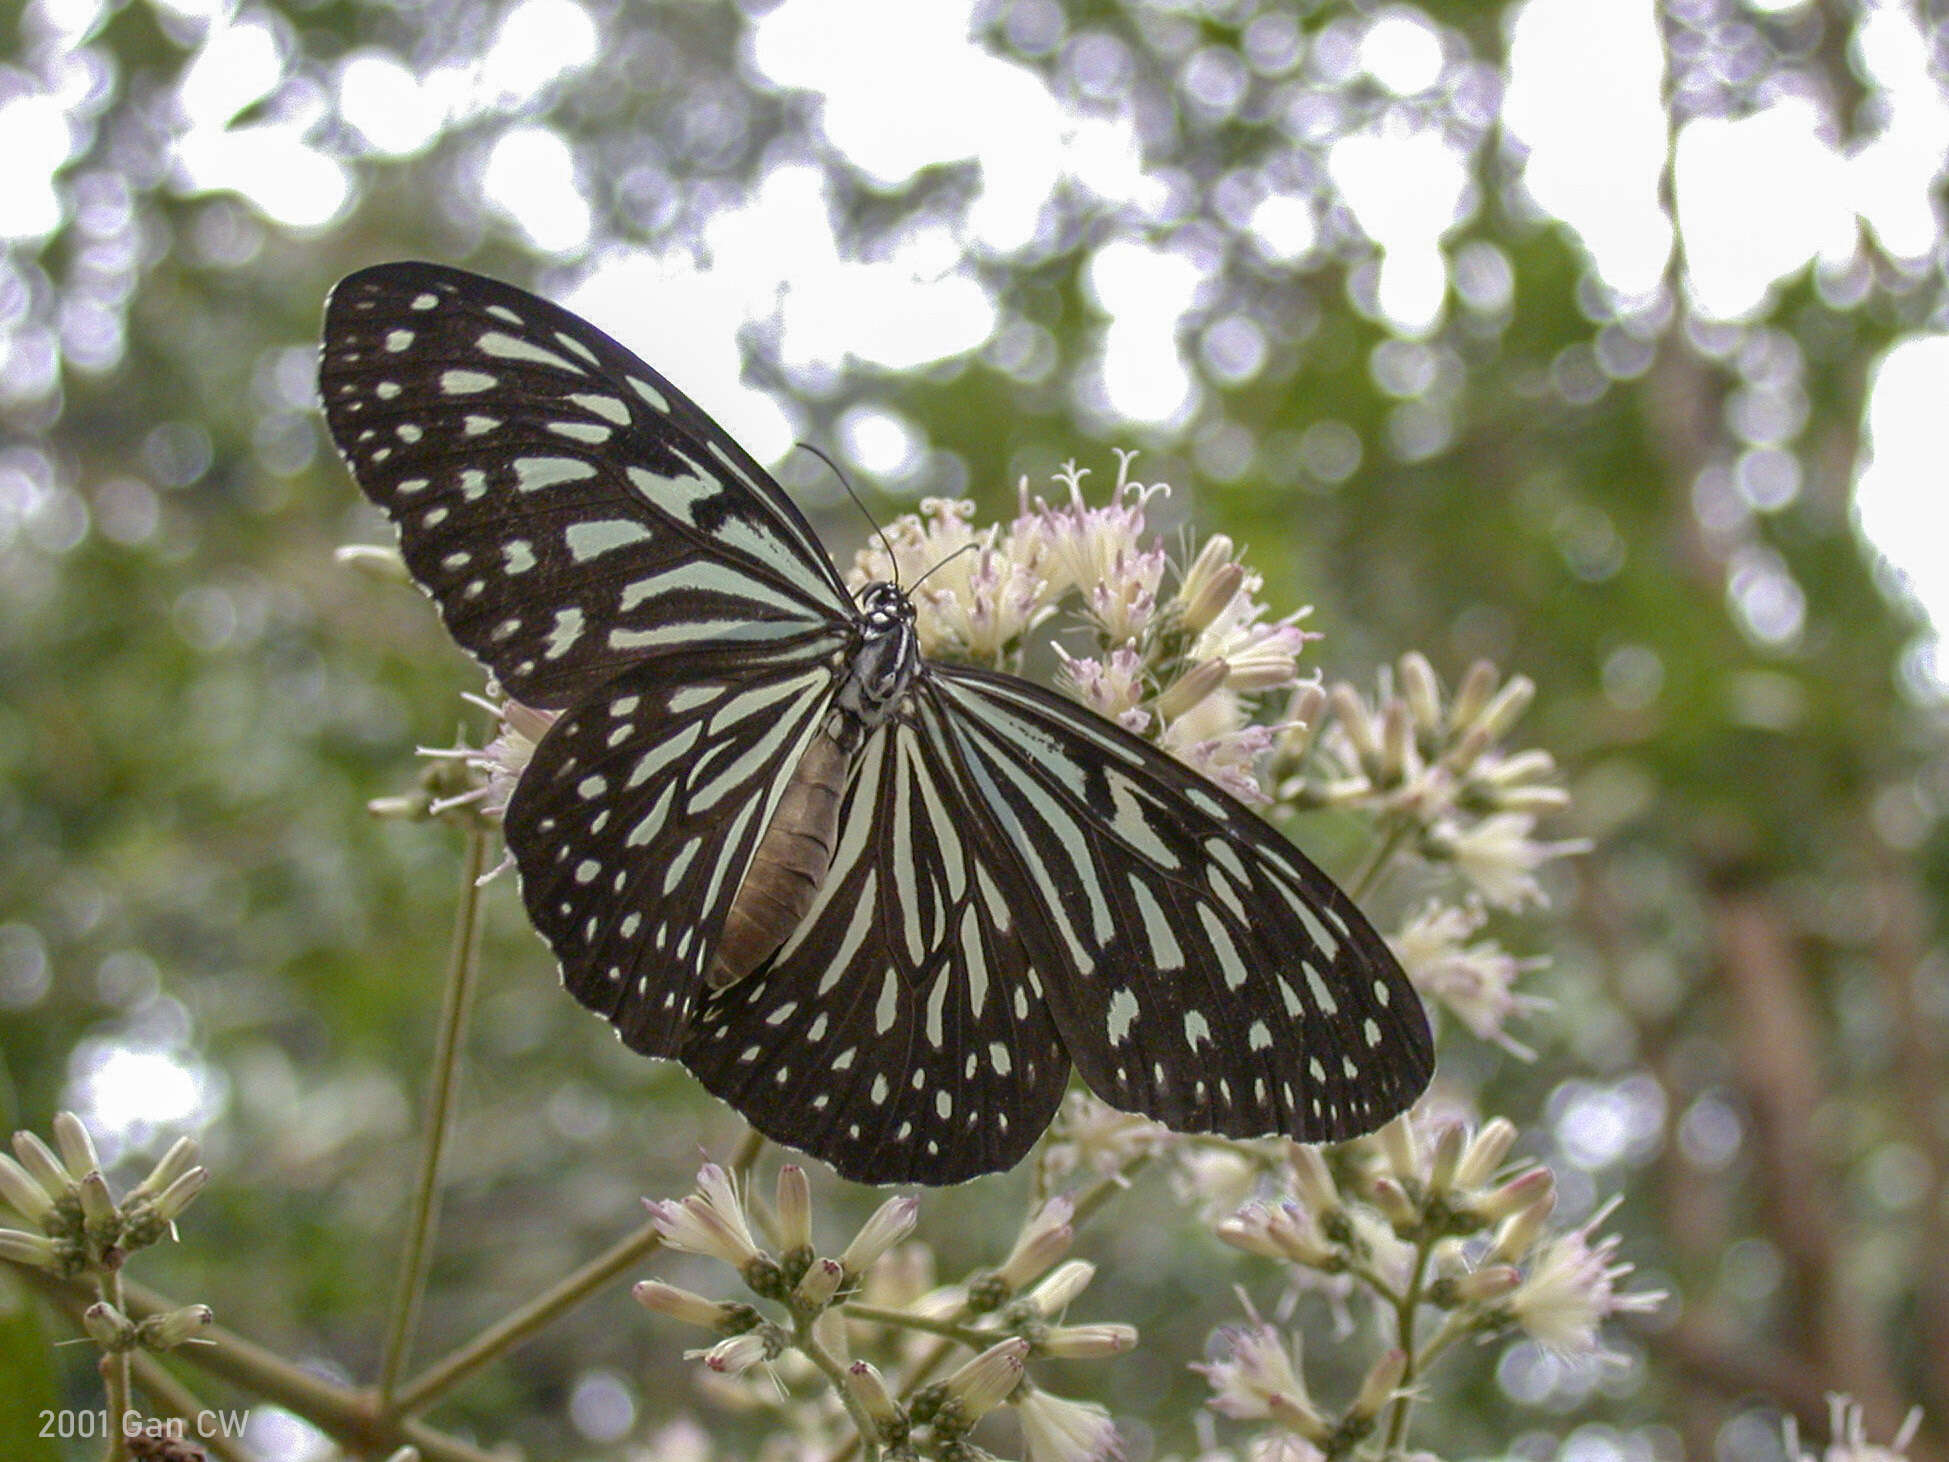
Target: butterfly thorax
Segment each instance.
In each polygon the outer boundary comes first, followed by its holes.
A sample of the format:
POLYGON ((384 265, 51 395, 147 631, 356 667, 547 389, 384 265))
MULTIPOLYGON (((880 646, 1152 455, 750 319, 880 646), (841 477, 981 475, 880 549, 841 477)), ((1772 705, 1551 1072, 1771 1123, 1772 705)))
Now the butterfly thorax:
POLYGON ((851 723, 847 729, 856 733, 859 741, 885 721, 897 707, 922 665, 909 595, 892 583, 874 582, 860 592, 861 614, 856 624, 856 635, 834 703, 835 711, 851 723))
POLYGON ((894 713, 921 667, 912 603, 904 591, 889 583, 873 583, 863 590, 853 643, 844 659, 830 709, 804 750, 754 854, 724 923, 707 978, 712 989, 721 989, 748 975, 778 950, 805 919, 828 875, 838 838, 840 810, 855 759, 869 736, 894 713))

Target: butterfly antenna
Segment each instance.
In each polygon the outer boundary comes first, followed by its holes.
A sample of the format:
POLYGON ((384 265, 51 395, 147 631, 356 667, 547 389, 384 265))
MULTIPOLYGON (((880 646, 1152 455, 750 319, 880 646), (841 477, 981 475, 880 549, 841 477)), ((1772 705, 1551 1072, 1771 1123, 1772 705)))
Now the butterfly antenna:
POLYGON ((929 577, 962 555, 982 548, 987 545, 974 542, 969 542, 930 566, 907 592, 916 593, 929 577))
POLYGON ((844 473, 827 453, 815 445, 799 440, 795 445, 813 455, 828 467, 840 483, 849 498, 865 517, 883 545, 893 572, 895 586, 899 587, 899 573, 897 560, 891 541, 883 528, 855 491, 844 473))

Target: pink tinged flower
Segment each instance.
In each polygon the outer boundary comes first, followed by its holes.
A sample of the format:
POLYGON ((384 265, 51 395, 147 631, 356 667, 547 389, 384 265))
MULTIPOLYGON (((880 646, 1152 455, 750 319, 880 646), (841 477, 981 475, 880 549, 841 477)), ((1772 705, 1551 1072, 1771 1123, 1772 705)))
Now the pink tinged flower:
POLYGON ((794 1290, 794 1302, 809 1312, 823 1309, 837 1293, 845 1277, 845 1270, 836 1260, 821 1258, 814 1261, 794 1290))
POLYGON ((701 1358, 708 1369, 719 1374, 736 1375, 756 1365, 775 1359, 783 1351, 782 1339, 769 1325, 760 1327, 725 1339, 705 1350, 685 1352, 685 1359, 701 1358))
POLYGON ((1025 1224, 1008 1256, 996 1272, 996 1276, 1011 1293, 1018 1293, 1044 1274, 1067 1252, 1073 1240, 1071 1221, 1074 1210, 1073 1200, 1066 1196, 1059 1196, 1046 1201, 1025 1224))
POLYGON ((1141 707, 1147 693, 1143 661, 1134 650, 1122 646, 1099 658, 1075 658, 1058 646, 1054 647, 1060 663, 1059 683, 1077 702, 1141 735, 1151 718, 1141 707))
POLYGON ((1312 1217, 1300 1204, 1289 1202, 1274 1206, 1256 1202, 1248 1204, 1217 1226, 1217 1236, 1225 1243, 1251 1253, 1295 1262, 1317 1269, 1334 1267, 1340 1259, 1339 1249, 1328 1240, 1312 1217))
POLYGON ((1558 857, 1589 851, 1588 839, 1546 843, 1534 839, 1535 816, 1527 813, 1505 812, 1486 817, 1466 827, 1447 821, 1432 829, 1429 842, 1433 852, 1450 860, 1485 901, 1497 908, 1514 910, 1547 902, 1535 871, 1558 857))
POLYGON ((1273 1326, 1257 1321, 1249 1326, 1224 1326, 1218 1333, 1223 1358, 1190 1367, 1204 1375, 1215 1393, 1208 1404, 1215 1410, 1234 1419, 1273 1419, 1316 1443, 1325 1444, 1331 1432, 1310 1399, 1296 1366, 1297 1336, 1291 1353, 1273 1326))
POLYGON ((717 1164, 704 1164, 697 1181, 701 1192, 681 1200, 647 1203, 655 1228, 670 1247, 715 1258, 741 1269, 762 1256, 749 1228, 730 1176, 717 1164))
POLYGON ((1030 1341, 1016 1337, 998 1343, 965 1363, 946 1379, 944 1385, 946 1400, 958 1404, 961 1417, 971 1421, 1002 1403, 1016 1388, 1022 1377, 1030 1341))
POLYGON ((779 1246, 786 1253, 811 1246, 811 1197, 809 1181, 803 1169, 795 1164, 784 1164, 779 1170, 776 1181, 775 1224, 779 1246))
POLYGON ((882 1431, 901 1420, 901 1410, 880 1372, 867 1361, 855 1361, 846 1370, 846 1386, 866 1413, 882 1431))
POLYGON ((702 1328, 717 1329, 735 1321, 741 1313, 738 1308, 659 1281, 641 1281, 632 1288, 633 1298, 652 1311, 702 1328))
POLYGON ((1071 1260, 1058 1265, 1034 1288, 1029 1297, 1039 1313, 1046 1318, 1058 1315, 1084 1291, 1096 1276, 1096 1266, 1085 1260, 1071 1260))
POLYGON ((1663 1290, 1618 1294, 1616 1283, 1632 1272, 1632 1264, 1612 1262, 1621 1240, 1616 1234, 1592 1243, 1592 1229, 1609 1213, 1614 1204, 1602 1208, 1584 1226, 1548 1240, 1534 1256, 1521 1285, 1507 1299, 1508 1310, 1528 1335, 1547 1348, 1568 1355, 1602 1355, 1596 1329, 1607 1317, 1620 1312, 1653 1310, 1667 1298, 1663 1290))
POLYGON ((919 1209, 919 1198, 908 1195, 886 1200, 867 1221, 842 1253, 839 1262, 847 1274, 857 1276, 865 1273, 889 1249, 904 1239, 916 1226, 919 1209))
POLYGON ((1138 1344, 1138 1331, 1132 1325, 1108 1322, 1050 1328, 1036 1346, 1038 1353, 1058 1358, 1098 1359, 1126 1353, 1138 1344))
POLYGON ((1014 1404, 1023 1431, 1029 1462, 1105 1462, 1122 1456, 1119 1437, 1106 1409, 1097 1404, 1061 1398, 1039 1389, 1026 1389, 1014 1404))

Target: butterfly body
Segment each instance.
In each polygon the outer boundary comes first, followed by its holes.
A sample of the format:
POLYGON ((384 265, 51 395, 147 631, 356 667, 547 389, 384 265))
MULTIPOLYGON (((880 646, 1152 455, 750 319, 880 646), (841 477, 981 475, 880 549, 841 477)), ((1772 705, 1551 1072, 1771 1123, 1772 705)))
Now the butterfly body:
POLYGON ((859 642, 847 660, 831 712, 796 767, 726 917, 706 982, 718 990, 749 974, 778 949, 808 915, 825 880, 837 844, 841 806, 853 765, 867 738, 883 724, 922 668, 911 601, 895 584, 873 582, 863 590, 859 642))
POLYGON ((669 382, 585 321, 529 293, 454 268, 403 262, 360 271, 339 284, 327 308, 321 387, 330 432, 362 489, 398 526, 404 559, 454 635, 519 702, 559 712, 510 797, 503 825, 530 918, 558 958, 565 986, 643 1054, 678 1059, 758 1128, 862 1181, 952 1183, 1016 1163, 1052 1118, 1074 1068, 1104 1100, 1186 1131, 1333 1141, 1372 1129, 1414 1100, 1433 1069, 1426 1015, 1385 943, 1342 891, 1247 808, 1154 746, 1050 691, 1009 675, 922 659, 906 594, 888 583, 851 595, 799 510, 755 461, 669 382))

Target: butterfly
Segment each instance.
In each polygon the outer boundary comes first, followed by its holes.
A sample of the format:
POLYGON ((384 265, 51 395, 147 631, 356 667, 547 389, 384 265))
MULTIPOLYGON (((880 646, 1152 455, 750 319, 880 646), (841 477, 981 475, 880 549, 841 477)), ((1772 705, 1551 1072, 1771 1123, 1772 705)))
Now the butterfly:
POLYGON ((399 261, 354 272, 332 291, 324 322, 321 392, 330 433, 360 487, 396 524, 405 562, 455 637, 518 702, 559 712, 510 796, 503 825, 529 916, 558 959, 566 988, 641 1054, 678 1060, 762 1133, 865 1183, 949 1184, 1015 1165, 1053 1120, 1074 1068, 1099 1098, 1182 1131, 1334 1141, 1372 1130, 1414 1101, 1433 1071, 1428 1019, 1395 958, 1347 895, 1246 806, 1134 734, 1023 678, 921 657, 908 593, 885 582, 851 594, 804 516, 767 472, 671 383, 588 322, 530 293, 453 267, 399 261))

